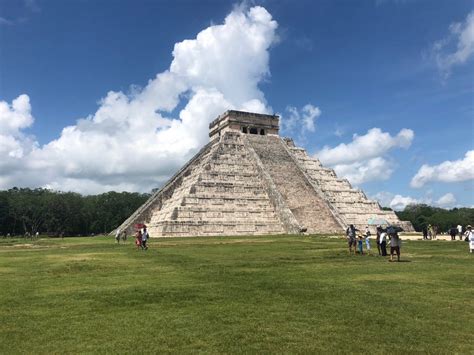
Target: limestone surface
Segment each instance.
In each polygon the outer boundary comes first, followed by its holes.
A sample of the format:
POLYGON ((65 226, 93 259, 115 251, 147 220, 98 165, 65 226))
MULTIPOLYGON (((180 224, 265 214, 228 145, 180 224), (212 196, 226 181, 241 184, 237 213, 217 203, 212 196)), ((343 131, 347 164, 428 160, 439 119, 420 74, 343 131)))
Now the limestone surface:
POLYGON ((411 223, 400 221, 394 212, 382 210, 377 202, 369 200, 361 190, 354 189, 346 179, 339 179, 332 169, 324 168, 318 160, 310 157, 304 149, 295 147, 292 140, 278 136, 279 125, 278 117, 238 111, 227 111, 210 124, 210 141, 197 154, 142 206, 121 225, 120 229, 131 234, 136 223, 146 224, 152 237, 169 237, 227 235, 243 235, 317 233, 341 233, 350 223, 362 230, 366 225, 369 218, 377 217, 402 226, 406 230, 412 230, 411 223))

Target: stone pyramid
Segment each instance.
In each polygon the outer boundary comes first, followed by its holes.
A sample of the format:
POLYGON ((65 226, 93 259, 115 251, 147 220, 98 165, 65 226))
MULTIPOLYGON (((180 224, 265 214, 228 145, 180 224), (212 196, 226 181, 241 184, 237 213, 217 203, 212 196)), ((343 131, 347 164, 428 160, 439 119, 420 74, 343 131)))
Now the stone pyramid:
POLYGON ((393 211, 383 211, 377 202, 369 200, 361 190, 354 189, 346 179, 339 179, 332 169, 324 168, 318 160, 308 156, 304 149, 296 147, 291 139, 279 137, 279 116, 258 114, 238 111, 227 111, 210 124, 210 141, 159 190, 121 225, 120 229, 131 234, 136 223, 146 223, 151 237, 170 236, 246 235, 316 233, 341 233, 350 223, 363 230, 369 218, 383 218, 389 222, 401 225, 407 230, 412 228, 410 222, 401 222, 393 211))

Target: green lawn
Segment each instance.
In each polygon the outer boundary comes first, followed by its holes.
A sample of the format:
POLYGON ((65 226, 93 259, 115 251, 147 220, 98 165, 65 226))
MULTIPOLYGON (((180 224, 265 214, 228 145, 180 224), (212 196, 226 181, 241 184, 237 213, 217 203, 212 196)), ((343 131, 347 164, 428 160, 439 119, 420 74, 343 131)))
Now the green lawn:
POLYGON ((154 353, 158 352, 251 353, 455 353, 474 354, 474 255, 469 255, 467 243, 440 241, 405 241, 402 250, 402 263, 390 263, 380 256, 348 256, 345 240, 316 237, 273 236, 263 237, 152 239, 149 251, 137 251, 130 240, 127 245, 115 245, 113 239, 104 237, 86 238, 42 239, 36 242, 0 238, 0 353, 154 353))

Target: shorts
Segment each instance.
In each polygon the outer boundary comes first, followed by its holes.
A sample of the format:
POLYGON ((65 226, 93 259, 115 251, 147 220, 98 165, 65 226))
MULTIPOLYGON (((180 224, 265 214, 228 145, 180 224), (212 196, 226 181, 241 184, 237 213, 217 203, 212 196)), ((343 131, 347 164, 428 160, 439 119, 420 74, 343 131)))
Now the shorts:
POLYGON ((349 247, 354 246, 356 246, 357 242, 355 238, 350 238, 349 237, 348 242, 349 247))
POLYGON ((398 255, 400 252, 400 247, 398 246, 392 246, 394 247, 390 247, 390 253, 393 254, 394 250, 398 255))

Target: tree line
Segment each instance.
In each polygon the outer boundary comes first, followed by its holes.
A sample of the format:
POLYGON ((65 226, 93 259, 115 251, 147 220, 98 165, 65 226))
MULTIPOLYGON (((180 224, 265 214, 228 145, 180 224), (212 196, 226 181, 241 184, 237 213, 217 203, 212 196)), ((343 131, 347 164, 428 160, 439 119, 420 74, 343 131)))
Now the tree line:
MULTIPOLYGON (((78 193, 53 191, 47 189, 13 188, 8 190, 0 191, 0 235, 24 235, 28 233, 32 235, 38 232, 42 234, 75 236, 108 233, 116 228, 149 198, 150 194, 146 194, 123 192, 109 192, 97 195, 84 196, 78 193)), ((425 204, 407 205, 403 211, 395 212, 400 219, 410 221, 417 232, 429 224, 438 226, 440 231, 444 232, 453 226, 460 224, 464 226, 474 223, 474 208, 455 208, 450 210, 429 206, 425 204)))
POLYGON ((34 189, 26 188, 13 188, 8 190, 0 191, 0 235, 24 235, 28 233, 34 235, 37 231, 41 234, 75 236, 108 233, 118 226, 149 198, 149 194, 122 192, 109 192, 97 195, 84 196, 78 193, 53 191, 41 188, 34 189))
POLYGON ((403 211, 396 212, 397 216, 402 220, 410 221, 413 225, 416 231, 422 231, 423 228, 431 224, 432 225, 437 226, 440 232, 447 232, 451 227, 455 227, 459 224, 465 228, 467 224, 474 224, 474 208, 454 208, 449 210, 431 206, 424 204, 407 205, 403 211))

